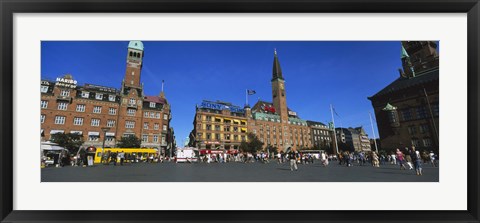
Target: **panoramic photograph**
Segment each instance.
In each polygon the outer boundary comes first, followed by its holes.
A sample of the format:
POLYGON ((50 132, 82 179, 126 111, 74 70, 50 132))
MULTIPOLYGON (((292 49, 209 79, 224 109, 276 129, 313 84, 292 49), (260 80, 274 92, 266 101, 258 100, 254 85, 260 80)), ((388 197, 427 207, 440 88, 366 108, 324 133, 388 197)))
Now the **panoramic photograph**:
POLYGON ((127 40, 123 41, 41 41, 40 114, 41 118, 40 153, 41 182, 351 182, 439 182, 439 41, 154 41, 127 40))

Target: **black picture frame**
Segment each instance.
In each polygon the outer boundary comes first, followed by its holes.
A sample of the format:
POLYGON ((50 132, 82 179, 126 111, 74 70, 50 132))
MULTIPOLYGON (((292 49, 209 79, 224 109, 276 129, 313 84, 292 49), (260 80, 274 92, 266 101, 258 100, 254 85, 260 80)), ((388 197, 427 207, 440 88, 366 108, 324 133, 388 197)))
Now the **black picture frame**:
POLYGON ((340 0, 336 1, 326 0, 259 0, 255 1, 223 0, 145 0, 141 1, 127 0, 95 0, 87 1, 47 0, 0 0, 1 14, 1 56, 0 65, 2 72, 0 76, 1 94, 0 175, 0 218, 2 222, 160 222, 209 222, 214 220, 222 222, 359 222, 385 221, 406 222, 479 222, 479 159, 478 145, 479 137, 478 131, 479 85, 479 20, 480 6, 478 0, 407 0, 403 1, 393 0, 340 0), (161 12, 176 13, 281 13, 304 13, 313 12, 348 13, 467 13, 468 29, 468 152, 466 156, 468 160, 468 202, 466 211, 23 211, 13 210, 13 135, 12 130, 22 126, 13 126, 13 13, 83 13, 81 12, 98 13, 138 12, 145 13, 161 12))

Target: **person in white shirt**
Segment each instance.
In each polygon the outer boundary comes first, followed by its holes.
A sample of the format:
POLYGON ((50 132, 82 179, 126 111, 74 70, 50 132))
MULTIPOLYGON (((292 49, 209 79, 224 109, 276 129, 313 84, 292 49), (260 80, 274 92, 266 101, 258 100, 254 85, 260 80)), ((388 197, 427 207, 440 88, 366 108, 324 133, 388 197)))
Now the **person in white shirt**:
POLYGON ((435 155, 433 151, 430 151, 429 157, 430 159, 430 161, 433 167, 436 167, 435 159, 435 155))

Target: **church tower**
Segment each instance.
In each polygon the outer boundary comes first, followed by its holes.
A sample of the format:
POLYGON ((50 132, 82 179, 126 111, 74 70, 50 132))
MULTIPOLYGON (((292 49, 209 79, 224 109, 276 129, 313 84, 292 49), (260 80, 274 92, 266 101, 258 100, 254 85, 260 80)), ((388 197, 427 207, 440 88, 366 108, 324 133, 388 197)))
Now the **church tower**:
POLYGON ((144 50, 143 43, 140 41, 130 41, 128 46, 127 59, 126 63, 127 63, 126 71, 124 81, 124 85, 128 87, 139 88, 141 88, 140 79, 141 74, 141 70, 143 63, 144 50))
POLYGON ((281 117, 282 124, 283 123, 288 123, 288 112, 286 100, 285 86, 285 82, 283 77, 281 68, 276 50, 274 52, 273 70, 273 74, 271 82, 272 84, 272 99, 275 110, 278 112, 281 117))

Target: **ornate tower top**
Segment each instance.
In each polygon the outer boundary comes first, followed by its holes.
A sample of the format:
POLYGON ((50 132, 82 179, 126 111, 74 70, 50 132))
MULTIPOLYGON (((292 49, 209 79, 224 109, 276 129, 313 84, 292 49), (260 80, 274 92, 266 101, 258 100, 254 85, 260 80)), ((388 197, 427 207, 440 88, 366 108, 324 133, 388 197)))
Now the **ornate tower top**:
POLYGON ((143 51, 144 49, 143 43, 140 41, 130 41, 128 47, 129 48, 138 50, 143 51))

